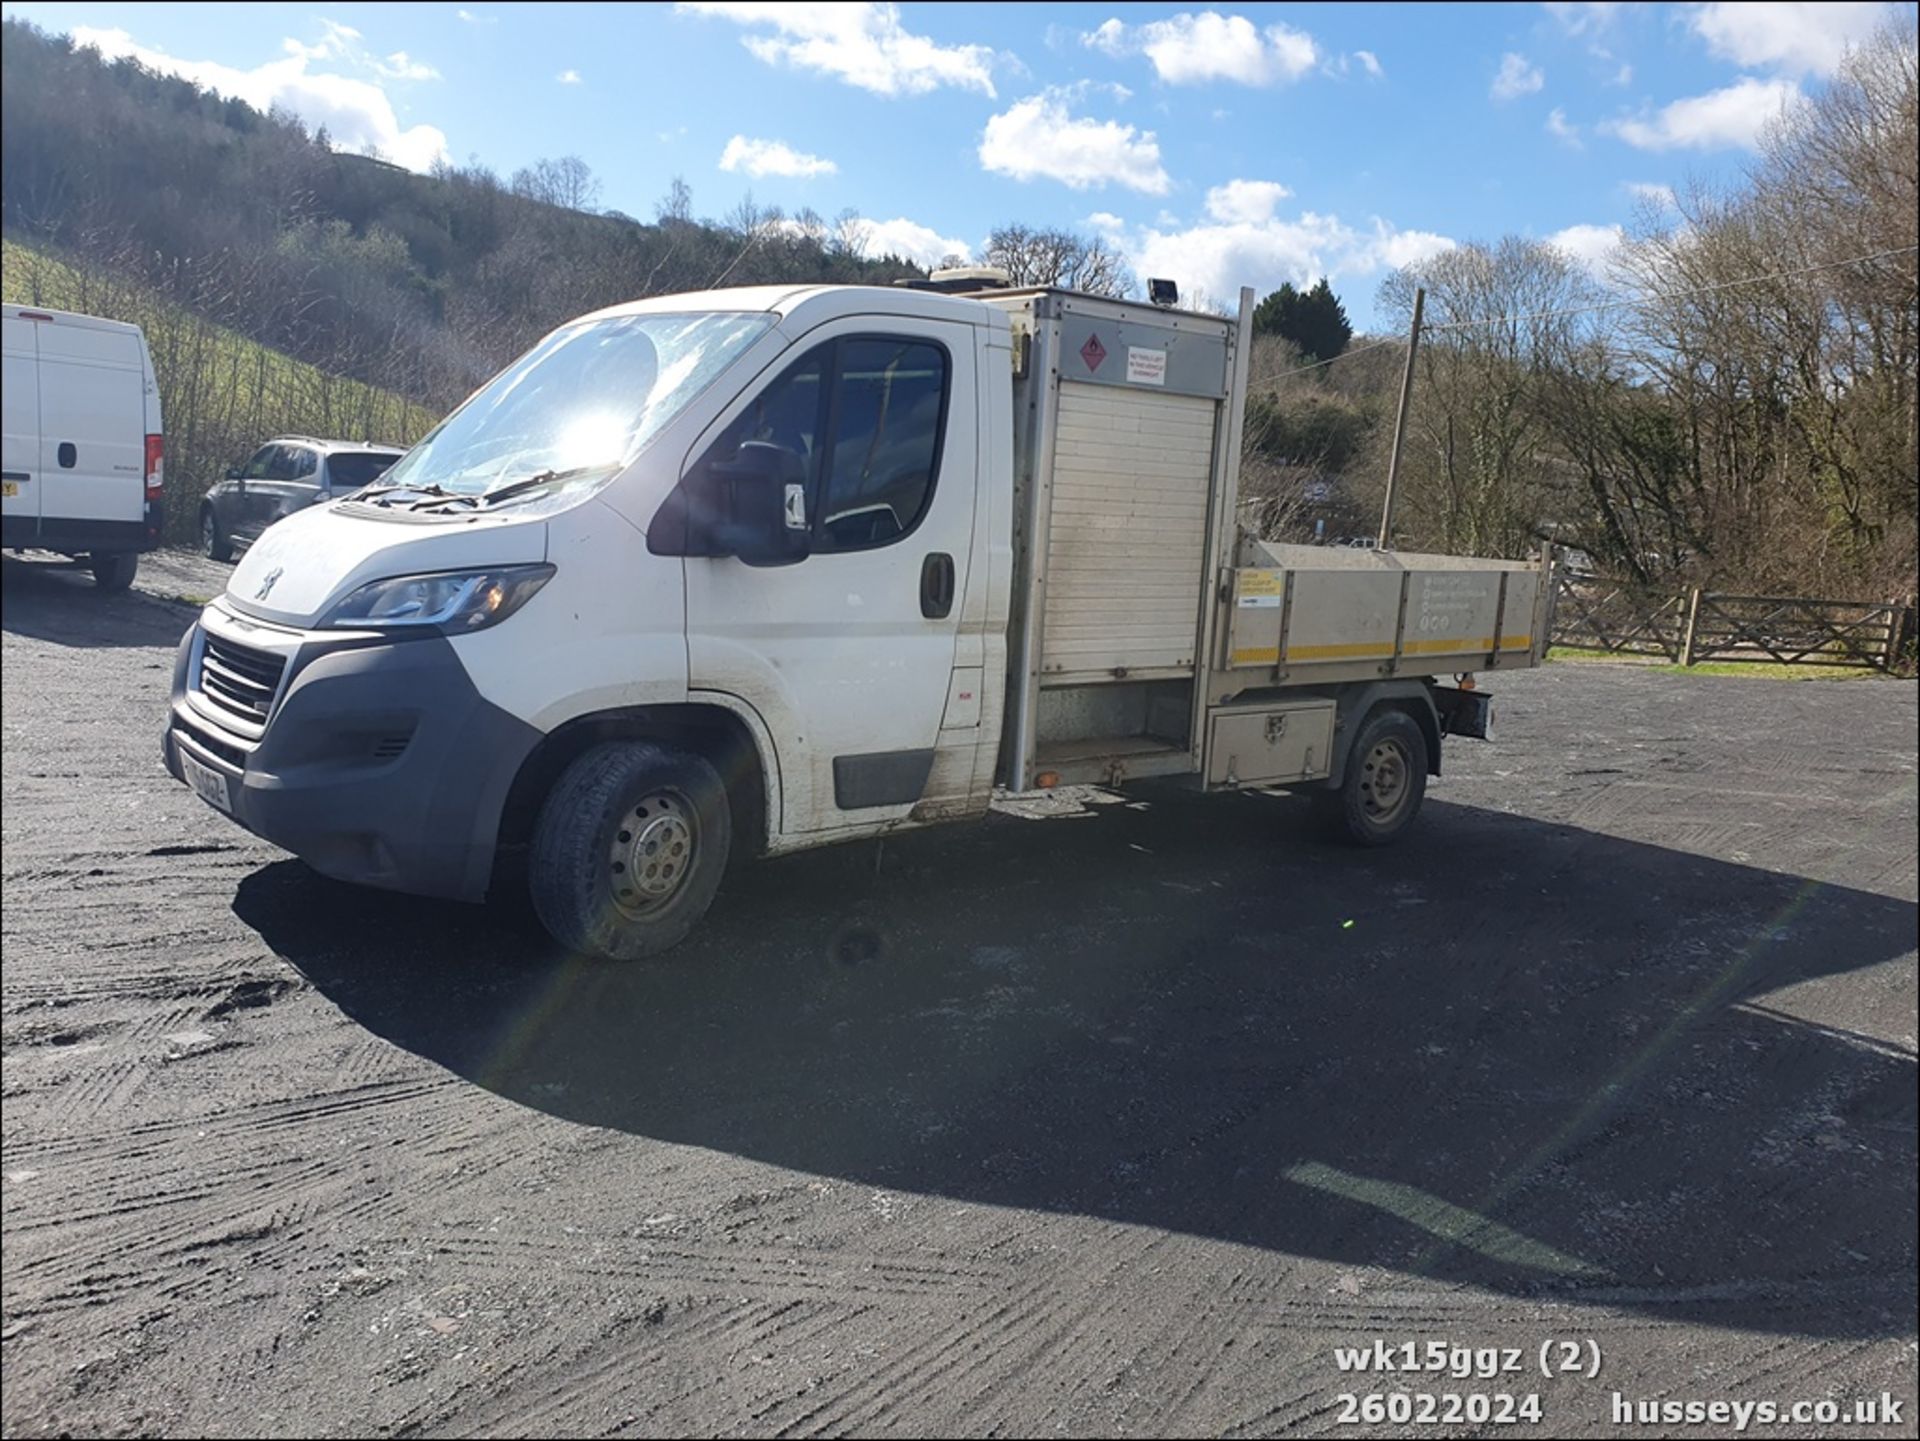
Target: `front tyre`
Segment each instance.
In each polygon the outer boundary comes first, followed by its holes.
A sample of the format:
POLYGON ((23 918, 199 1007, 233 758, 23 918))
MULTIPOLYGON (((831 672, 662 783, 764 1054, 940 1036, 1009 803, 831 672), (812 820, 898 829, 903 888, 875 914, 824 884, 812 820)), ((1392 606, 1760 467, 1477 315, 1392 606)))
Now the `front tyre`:
POLYGON ((1337 838, 1362 846, 1379 846, 1394 842, 1416 817, 1424 800, 1429 760, 1426 736, 1417 722, 1403 710, 1376 710, 1363 726, 1350 753, 1340 787, 1315 798, 1322 825, 1337 838))
POLYGON ((98 589, 107 594, 123 592, 130 587, 137 573, 139 554, 135 552, 99 553, 89 556, 89 566, 98 589))
POLYGON ((615 742, 595 746, 570 763, 550 792, 536 824, 528 857, 529 891, 536 914, 553 938, 572 951, 618 962, 661 954, 684 938, 709 908, 725 869, 731 845, 731 814, 724 785, 714 768, 701 756, 646 742, 615 742))

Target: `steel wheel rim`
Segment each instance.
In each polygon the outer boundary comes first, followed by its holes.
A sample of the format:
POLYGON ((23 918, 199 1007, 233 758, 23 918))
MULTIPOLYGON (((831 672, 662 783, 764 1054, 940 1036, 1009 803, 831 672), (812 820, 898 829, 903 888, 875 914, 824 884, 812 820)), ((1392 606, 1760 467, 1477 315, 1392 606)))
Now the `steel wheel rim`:
POLYGON ((1360 786, 1364 811, 1370 820, 1383 823, 1392 821, 1405 806, 1411 793, 1411 776, 1410 757, 1404 743, 1389 737, 1380 741, 1371 748, 1362 762, 1360 786))
POLYGON ((611 835, 607 859, 609 888, 615 908, 631 919, 648 918, 668 906, 682 892, 698 853, 698 820, 684 796, 670 790, 653 791, 622 813, 611 835))

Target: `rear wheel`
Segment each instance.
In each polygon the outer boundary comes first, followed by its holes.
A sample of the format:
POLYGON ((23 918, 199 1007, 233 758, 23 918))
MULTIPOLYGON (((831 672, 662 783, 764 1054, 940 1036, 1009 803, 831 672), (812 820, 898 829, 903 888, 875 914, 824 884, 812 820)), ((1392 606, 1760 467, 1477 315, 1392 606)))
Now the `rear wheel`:
POLYGON ((123 592, 129 588, 136 575, 139 558, 138 552, 92 554, 89 558, 89 566, 99 590, 109 593, 123 592))
POLYGON ((612 960, 633 960, 659 954, 683 939, 708 910, 726 867, 731 841, 731 816, 724 784, 703 757, 642 741, 599 744, 578 757, 563 773, 546 800, 536 824, 528 857, 529 894, 542 924, 555 939, 573 951, 612 960))
POLYGON ((222 532, 211 506, 202 508, 200 520, 200 537, 203 554, 210 559, 221 562, 231 561, 232 555, 231 542, 222 532))
POLYGON ((1354 742, 1340 787, 1315 798, 1322 824, 1337 837, 1365 847, 1391 843, 1413 822, 1423 802, 1429 763, 1427 740, 1419 724, 1402 710, 1380 710, 1369 717, 1354 742))

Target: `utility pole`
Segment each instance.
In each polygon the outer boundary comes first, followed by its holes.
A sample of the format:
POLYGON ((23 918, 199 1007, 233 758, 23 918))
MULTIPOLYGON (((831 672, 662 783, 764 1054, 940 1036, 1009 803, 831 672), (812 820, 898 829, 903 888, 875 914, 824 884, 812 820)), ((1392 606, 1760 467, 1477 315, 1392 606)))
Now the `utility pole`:
POLYGON ((1378 542, 1379 550, 1392 549, 1392 528, 1398 477, 1424 307, 1425 291, 1423 287, 1416 289, 1408 351, 1400 396, 1378 542))

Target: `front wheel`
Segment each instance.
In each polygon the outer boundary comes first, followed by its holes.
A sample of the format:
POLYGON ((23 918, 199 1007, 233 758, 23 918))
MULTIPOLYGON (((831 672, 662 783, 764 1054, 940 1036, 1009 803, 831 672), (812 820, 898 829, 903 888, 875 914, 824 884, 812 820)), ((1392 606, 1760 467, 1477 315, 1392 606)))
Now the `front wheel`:
POLYGON ((117 593, 127 591, 136 576, 139 558, 138 552, 95 553, 89 557, 89 566, 97 587, 105 593, 117 593))
POLYGON ((1364 724, 1349 755, 1341 786, 1315 798, 1323 826, 1338 838, 1363 846, 1382 846, 1396 839, 1415 819, 1424 800, 1429 761, 1426 737, 1418 723, 1403 710, 1376 711, 1364 724))
POLYGON ((726 867, 731 841, 731 815, 725 788, 714 768, 701 756, 646 742, 615 742, 594 746, 571 763, 553 787, 536 824, 528 857, 529 891, 534 909, 548 932, 571 951, 620 962, 658 955, 683 939, 709 908, 726 867))

